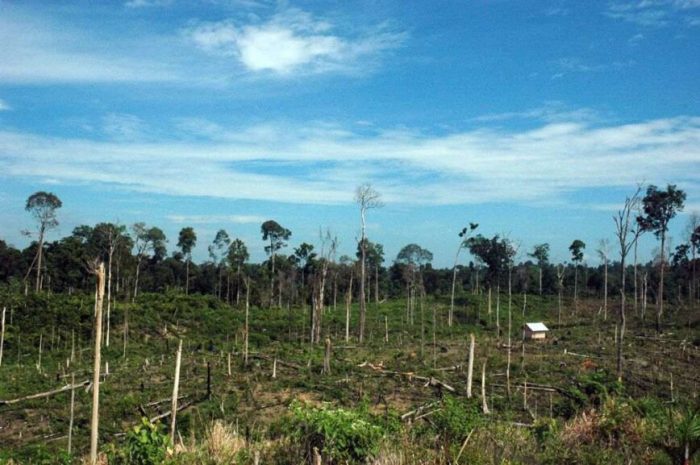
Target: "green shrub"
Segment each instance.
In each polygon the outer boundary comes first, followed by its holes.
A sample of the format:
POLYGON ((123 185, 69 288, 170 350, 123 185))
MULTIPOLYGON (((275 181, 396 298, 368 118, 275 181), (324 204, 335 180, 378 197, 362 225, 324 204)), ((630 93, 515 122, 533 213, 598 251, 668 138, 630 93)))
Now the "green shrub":
POLYGON ((126 442, 122 448, 108 451, 108 460, 111 465, 159 465, 164 462, 171 446, 170 438, 165 434, 163 425, 159 423, 152 424, 147 418, 143 418, 141 424, 134 427, 126 434, 126 442))
POLYGON ((287 431, 293 442, 299 444, 306 459, 310 461, 313 455, 313 449, 316 448, 328 463, 363 463, 368 459, 373 457, 378 451, 381 440, 384 436, 384 430, 368 415, 356 410, 348 410, 340 408, 334 409, 326 407, 313 407, 296 402, 291 405, 292 418, 287 427, 287 431))

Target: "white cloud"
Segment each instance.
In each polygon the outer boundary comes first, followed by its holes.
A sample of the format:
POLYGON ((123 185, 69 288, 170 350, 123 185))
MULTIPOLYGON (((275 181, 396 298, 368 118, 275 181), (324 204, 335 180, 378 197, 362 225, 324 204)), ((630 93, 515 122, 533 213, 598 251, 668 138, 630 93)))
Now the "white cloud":
POLYGON ((153 41, 122 41, 119 53, 111 51, 108 39, 71 25, 29 14, 24 14, 5 6, 0 17, 0 82, 18 83, 22 84, 52 82, 154 82, 175 81, 181 78, 174 66, 155 60, 145 44, 153 41))
POLYGON ((102 119, 102 129, 105 134, 112 138, 116 139, 131 140, 142 139, 146 133, 147 127, 145 123, 139 118, 133 115, 125 114, 118 114, 112 113, 105 115, 102 119))
POLYGON ((128 0, 124 5, 128 8, 141 8, 156 7, 167 6, 172 4, 173 0, 128 0))
POLYGON ((12 108, 8 103, 1 99, 0 100, 0 111, 8 111, 12 109, 12 108))
POLYGON ((334 26, 327 22, 313 18, 309 13, 291 9, 273 16, 269 21, 258 24, 237 25, 230 21, 201 24, 186 31, 187 35, 193 43, 206 52, 224 57, 235 57, 246 70, 253 72, 270 72, 282 75, 298 72, 306 74, 334 71, 355 71, 361 60, 371 60, 383 51, 399 46, 405 39, 405 33, 389 31, 385 24, 359 35, 343 35, 333 32, 334 26))
POLYGON ((374 130, 369 133, 327 124, 296 126, 268 124, 243 128, 224 128, 217 138, 202 140, 164 140, 148 142, 53 138, 11 131, 0 132, 0 173, 9 176, 55 179, 65 183, 107 183, 129 190, 177 195, 259 200, 314 204, 351 202, 355 186, 370 180, 381 190, 388 202, 435 205, 506 201, 532 203, 564 200, 568 194, 582 190, 633 186, 641 180, 658 183, 675 182, 689 191, 689 197, 700 194, 700 117, 679 117, 628 124, 595 124, 579 120, 549 122, 527 130, 502 130, 485 127, 437 136, 414 130, 374 130))
POLYGON ((246 224, 260 224, 269 218, 256 215, 167 215, 166 218, 174 223, 181 224, 219 224, 223 223, 246 224))
POLYGON ((618 19, 644 27, 660 28, 677 22, 677 18, 683 18, 688 10, 695 9, 700 7, 700 1, 696 0, 636 0, 624 2, 619 1, 610 3, 604 14, 611 18, 618 19))

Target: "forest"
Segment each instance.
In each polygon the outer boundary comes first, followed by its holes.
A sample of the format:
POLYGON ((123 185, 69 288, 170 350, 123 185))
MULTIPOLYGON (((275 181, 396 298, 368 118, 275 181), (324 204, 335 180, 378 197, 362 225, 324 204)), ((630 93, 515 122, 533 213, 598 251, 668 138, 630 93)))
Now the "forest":
POLYGON ((466 218, 462 231, 435 231, 454 244, 454 266, 434 268, 432 252, 415 243, 406 244, 395 257, 385 256, 383 244, 368 235, 365 220, 383 205, 380 192, 365 183, 355 193, 359 221, 356 254, 337 256, 338 242, 331 229, 320 229, 315 243, 295 242, 293 232, 273 218, 260 224, 260 244, 248 244, 220 229, 207 247, 209 260, 195 262, 191 252, 204 241, 193 227, 182 227, 178 236, 168 238, 158 226, 142 222, 128 225, 111 222, 77 226, 68 236, 54 239, 51 234, 61 219, 62 200, 55 193, 38 191, 27 198, 26 211, 36 228, 24 232, 32 242, 22 250, 0 239, 0 463, 219 464, 415 464, 690 464, 700 456, 700 369, 700 284, 699 279, 700 215, 678 216, 686 204, 686 193, 674 185, 636 187, 620 204, 609 224, 615 238, 590 245, 572 236, 565 263, 552 262, 550 244, 543 242, 525 251, 515 237, 482 235, 475 220, 466 218), (637 246, 641 236, 652 235, 659 244, 652 258, 641 259, 637 246), (687 220, 684 234, 669 247, 669 223, 687 220), (267 260, 251 264, 249 249, 263 244, 267 260), (534 323, 546 324, 544 339, 532 338, 527 329, 534 323))

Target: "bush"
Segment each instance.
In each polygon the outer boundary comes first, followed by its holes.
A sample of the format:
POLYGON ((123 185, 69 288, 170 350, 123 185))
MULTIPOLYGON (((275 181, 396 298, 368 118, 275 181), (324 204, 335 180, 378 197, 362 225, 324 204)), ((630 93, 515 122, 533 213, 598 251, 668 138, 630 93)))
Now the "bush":
POLYGON ((108 451, 108 461, 110 465, 159 465, 163 463, 166 457, 171 451, 171 445, 170 438, 165 434, 163 425, 159 423, 153 424, 147 418, 143 418, 141 424, 134 427, 127 433, 125 445, 121 448, 108 451))
POLYGON ((291 406, 292 417, 287 427, 287 432, 295 444, 299 444, 306 460, 310 462, 313 456, 313 448, 317 449, 327 463, 363 463, 374 456, 378 451, 381 440, 384 436, 384 430, 368 415, 358 410, 335 409, 324 407, 313 407, 295 402, 291 406))

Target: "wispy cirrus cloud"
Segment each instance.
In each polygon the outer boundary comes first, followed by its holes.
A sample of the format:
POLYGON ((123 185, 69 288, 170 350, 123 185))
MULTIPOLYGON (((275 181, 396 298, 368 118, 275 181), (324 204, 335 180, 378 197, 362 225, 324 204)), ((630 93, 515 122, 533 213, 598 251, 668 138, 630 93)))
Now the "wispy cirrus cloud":
POLYGON ((259 215, 167 215, 166 218, 172 222, 178 224, 218 224, 223 223, 246 224, 259 224, 267 220, 267 218, 259 215))
POLYGON ((351 202, 355 186, 362 182, 372 181, 383 193, 388 202, 431 205, 500 202, 532 203, 553 201, 582 190, 633 186, 640 180, 659 183, 678 182, 692 195, 700 195, 700 117, 677 117, 625 124, 601 124, 579 120, 543 122, 527 130, 480 128, 437 135, 415 130, 377 129, 369 133, 331 124, 290 125, 274 124, 232 128, 223 126, 216 139, 190 140, 159 140, 147 142, 56 138, 11 131, 0 132, 0 172, 7 176, 50 179, 65 183, 106 183, 122 189, 182 196, 200 196, 307 204, 339 204, 351 202))
POLYGON ((0 111, 8 111, 12 109, 12 108, 7 102, 2 99, 0 99, 0 111))
POLYGON ((632 1, 616 1, 609 4, 604 14, 611 18, 621 20, 644 27, 659 28, 674 24, 682 24, 691 10, 700 8, 700 2, 696 0, 636 0, 632 1))
POLYGON ((182 76, 174 64, 154 59, 140 40, 128 45, 120 47, 118 51, 109 46, 109 38, 93 34, 74 25, 4 6, 0 21, 0 74, 0 83, 39 84, 50 82, 71 83, 97 82, 106 83, 135 82, 172 82, 181 80, 182 76))
POLYGON ((185 35, 200 49, 212 55, 236 60, 246 70, 252 72, 267 72, 279 75, 289 75, 293 73, 310 74, 357 71, 360 64, 365 66, 383 52, 400 46, 406 38, 406 32, 395 31, 384 24, 356 33, 342 33, 331 23, 317 18, 306 12, 293 8, 273 15, 268 21, 246 24, 239 24, 231 20, 202 23, 185 30, 185 35))

